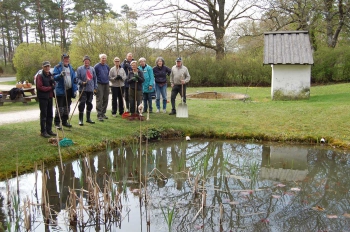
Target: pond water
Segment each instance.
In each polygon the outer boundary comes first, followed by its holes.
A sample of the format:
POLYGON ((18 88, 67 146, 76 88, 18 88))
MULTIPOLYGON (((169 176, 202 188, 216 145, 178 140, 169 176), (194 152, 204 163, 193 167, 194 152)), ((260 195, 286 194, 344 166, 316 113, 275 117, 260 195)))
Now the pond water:
POLYGON ((273 144, 260 144, 225 141, 191 140, 193 141, 165 141, 157 143, 143 144, 141 148, 138 144, 113 149, 107 148, 106 151, 63 164, 63 172, 61 165, 28 174, 0 183, 0 221, 3 228, 12 231, 24 231, 29 228, 33 231, 193 231, 350 231, 350 154, 342 151, 328 150, 319 145, 314 147, 273 144))

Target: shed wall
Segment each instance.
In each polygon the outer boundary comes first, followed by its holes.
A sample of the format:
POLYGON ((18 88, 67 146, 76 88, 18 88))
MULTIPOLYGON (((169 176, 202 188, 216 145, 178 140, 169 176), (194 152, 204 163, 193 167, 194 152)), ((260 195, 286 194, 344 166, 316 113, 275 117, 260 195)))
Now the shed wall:
POLYGON ((272 67, 271 97, 275 100, 287 100, 308 99, 310 95, 311 66, 312 65, 271 65, 272 67))

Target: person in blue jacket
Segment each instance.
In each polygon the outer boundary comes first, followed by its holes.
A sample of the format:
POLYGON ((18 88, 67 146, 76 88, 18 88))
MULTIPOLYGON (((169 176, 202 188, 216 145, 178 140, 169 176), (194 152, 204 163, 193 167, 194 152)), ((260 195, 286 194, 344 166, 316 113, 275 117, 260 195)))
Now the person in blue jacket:
POLYGON ((149 109, 149 113, 152 113, 153 109, 152 104, 152 98, 151 94, 154 90, 154 76, 152 67, 146 64, 146 59, 143 57, 142 56, 139 60, 139 64, 140 64, 138 68, 143 74, 144 78, 144 82, 142 84, 143 90, 142 88, 143 96, 144 108, 143 113, 147 112, 148 108, 149 109))
POLYGON ((163 113, 166 113, 167 99, 167 76, 170 76, 171 72, 171 69, 166 66, 165 67, 165 62, 163 58, 161 57, 157 57, 155 62, 156 66, 154 68, 153 66, 153 71, 155 79, 156 97, 156 103, 157 111, 155 112, 159 113, 160 111, 160 95, 162 95, 163 103, 163 113))
POLYGON ((86 104, 86 122, 91 123, 89 124, 94 124, 95 122, 91 120, 91 113, 93 106, 92 102, 94 93, 96 94, 98 86, 96 73, 94 67, 90 66, 90 64, 91 60, 90 60, 89 56, 85 55, 83 58, 83 63, 85 64, 77 68, 77 80, 79 87, 80 99, 78 108, 79 110, 79 125, 82 126, 84 125, 83 121, 83 117, 86 104))
POLYGON ((98 86, 97 88, 96 99, 96 103, 97 117, 99 121, 104 121, 104 119, 108 119, 109 118, 105 115, 107 110, 109 95, 110 90, 109 87, 109 73, 110 69, 107 63, 107 55, 105 54, 99 54, 100 62, 95 65, 94 68, 96 73, 98 86))
POLYGON ((68 121, 70 112, 70 107, 72 99, 76 97, 77 86, 75 82, 75 72, 73 68, 70 63, 70 58, 68 54, 62 54, 62 61, 54 67, 53 73, 54 79, 56 82, 55 94, 57 102, 56 111, 54 120, 56 128, 60 128, 60 123, 62 120, 62 125, 68 127, 73 127, 68 121))

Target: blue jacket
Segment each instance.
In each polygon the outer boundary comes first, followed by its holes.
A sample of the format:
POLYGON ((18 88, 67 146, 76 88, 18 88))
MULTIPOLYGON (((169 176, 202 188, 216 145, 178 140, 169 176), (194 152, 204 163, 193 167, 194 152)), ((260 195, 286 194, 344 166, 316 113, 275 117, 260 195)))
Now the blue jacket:
POLYGON ((92 92, 96 89, 97 89, 98 84, 97 83, 97 78, 96 73, 94 67, 89 66, 89 68, 87 68, 83 65, 77 68, 77 79, 79 87, 79 91, 82 91, 83 87, 82 84, 83 82, 87 82, 86 86, 84 89, 84 91, 88 92, 92 92), (94 78, 89 81, 88 82, 86 75, 87 69, 89 69, 93 77, 94 78))
POLYGON ((166 66, 163 65, 162 67, 157 66, 153 67, 153 71, 156 83, 167 83, 167 74, 169 77, 171 73, 171 69, 166 66))
MULTIPOLYGON (((56 65, 53 71, 54 80, 56 81, 56 88, 55 86, 56 92, 56 96, 65 96, 65 91, 64 78, 60 76, 60 75, 62 71, 62 62, 60 62, 60 63, 56 65)), ((70 73, 72 86, 71 91, 72 89, 72 96, 74 99, 76 95, 75 94, 78 88, 75 82, 75 72, 71 65, 69 64, 68 63, 69 70, 70 68, 70 73)))
POLYGON ((97 83, 105 84, 109 84, 109 73, 110 69, 108 65, 107 64, 101 65, 103 64, 99 63, 94 66, 94 68, 96 73, 97 79, 97 83))
POLYGON ((143 93, 149 93, 154 92, 154 76, 152 68, 148 65, 146 63, 145 67, 139 66, 138 69, 142 72, 143 72, 144 79, 143 86, 143 93), (149 90, 149 86, 152 86, 152 90, 149 90))

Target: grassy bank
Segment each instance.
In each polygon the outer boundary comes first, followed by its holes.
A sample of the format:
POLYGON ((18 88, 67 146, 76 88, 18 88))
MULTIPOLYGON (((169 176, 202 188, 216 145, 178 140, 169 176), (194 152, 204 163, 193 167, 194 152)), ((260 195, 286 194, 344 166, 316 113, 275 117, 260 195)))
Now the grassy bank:
MULTIPOLYGON (((141 127, 144 132, 148 131, 151 136, 164 138, 171 137, 180 137, 186 135, 193 137, 213 137, 229 139, 243 139, 257 141, 279 141, 284 142, 317 143, 323 136, 329 145, 346 149, 350 148, 349 129, 349 84, 339 84, 335 85, 311 87, 311 99, 299 101, 270 101, 270 88, 192 88, 190 92, 203 91, 208 91, 246 93, 252 98, 247 101, 234 101, 225 99, 215 100, 187 99, 189 118, 179 118, 165 114, 158 114, 154 113, 150 115, 150 120, 141 122, 141 127)), ((0 179, 7 178, 14 174, 17 164, 20 172, 32 169, 35 162, 57 163, 59 159, 57 147, 50 145, 47 140, 39 136, 39 121, 4 125, 0 126, 1 142, 1 152, 0 179)), ((116 146, 122 142, 127 142, 138 137, 140 126, 140 122, 126 120, 119 117, 110 119, 91 125, 86 124, 82 127, 78 127, 78 120, 76 115, 72 120, 73 127, 71 131, 65 130, 65 136, 77 143, 73 146, 62 149, 63 158, 66 160, 77 157, 82 154, 104 149, 108 140, 116 146)), ((97 114, 92 114, 94 120, 97 114)), ((171 107, 169 103, 168 112, 171 107)))

